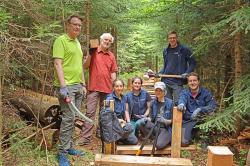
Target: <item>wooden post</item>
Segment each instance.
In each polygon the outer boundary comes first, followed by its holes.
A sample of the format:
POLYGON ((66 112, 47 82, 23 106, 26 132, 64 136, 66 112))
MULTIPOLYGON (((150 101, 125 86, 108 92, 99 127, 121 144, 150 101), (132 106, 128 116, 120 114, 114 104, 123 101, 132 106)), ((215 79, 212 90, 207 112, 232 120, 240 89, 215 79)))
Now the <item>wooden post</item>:
POLYGON ((233 166, 233 154, 229 149, 228 147, 224 146, 208 146, 208 157, 207 166, 219 166, 223 165, 228 166, 233 166))
POLYGON ((171 157, 174 158, 180 158, 181 146, 181 140, 182 124, 182 112, 177 110, 177 107, 174 107, 173 109, 173 113, 172 130, 172 134, 171 151, 171 157))
MULTIPOLYGON (((104 143, 104 153, 107 154, 115 154, 116 150, 116 145, 114 141, 113 143, 109 143, 108 145, 108 143, 104 143)), ((110 104, 109 102, 110 106, 110 110, 113 111, 114 111, 114 100, 110 100, 110 104)), ((104 106, 108 105, 106 103, 106 99, 104 102, 104 106)))

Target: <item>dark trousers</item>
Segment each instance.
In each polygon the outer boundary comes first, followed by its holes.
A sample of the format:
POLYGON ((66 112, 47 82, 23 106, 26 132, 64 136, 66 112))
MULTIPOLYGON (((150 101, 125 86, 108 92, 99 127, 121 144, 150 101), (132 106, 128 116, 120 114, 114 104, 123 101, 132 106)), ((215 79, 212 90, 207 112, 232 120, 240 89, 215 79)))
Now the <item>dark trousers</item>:
POLYGON ((192 131, 195 126, 197 122, 195 121, 184 121, 182 125, 182 141, 181 139, 182 144, 190 144, 192 139, 192 131))
MULTIPOLYGON (((168 128, 164 127, 160 127, 159 131, 159 135, 157 137, 156 134, 157 130, 156 132, 157 127, 155 127, 152 134, 152 138, 156 139, 157 143, 156 141, 156 148, 159 149, 164 149, 171 141, 171 132, 168 131, 168 128)), ((140 129, 144 136, 146 136, 153 127, 154 127, 154 123, 150 122, 152 121, 147 121, 148 122, 144 125, 141 125, 140 129)))

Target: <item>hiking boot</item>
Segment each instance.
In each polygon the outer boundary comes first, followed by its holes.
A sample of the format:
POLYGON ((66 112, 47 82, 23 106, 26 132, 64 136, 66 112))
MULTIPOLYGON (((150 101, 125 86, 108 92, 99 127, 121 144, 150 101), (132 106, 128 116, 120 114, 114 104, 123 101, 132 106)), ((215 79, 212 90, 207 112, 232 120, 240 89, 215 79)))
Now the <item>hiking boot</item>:
POLYGON ((65 153, 59 153, 58 158, 59 162, 59 166, 70 166, 70 162, 67 157, 67 154, 65 153))
POLYGON ((67 150, 67 151, 69 155, 78 156, 83 156, 86 154, 82 151, 78 150, 71 148, 67 150))
POLYGON ((90 144, 90 139, 82 138, 81 138, 77 140, 75 144, 76 145, 81 146, 90 144))

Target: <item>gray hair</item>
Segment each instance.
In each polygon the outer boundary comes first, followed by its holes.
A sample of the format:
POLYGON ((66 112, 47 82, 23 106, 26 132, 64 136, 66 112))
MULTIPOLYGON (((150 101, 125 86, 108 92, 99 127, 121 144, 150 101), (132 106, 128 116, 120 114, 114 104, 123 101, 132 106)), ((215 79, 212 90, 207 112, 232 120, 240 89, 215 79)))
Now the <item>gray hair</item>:
POLYGON ((114 37, 110 34, 112 33, 104 33, 100 36, 100 40, 103 40, 105 36, 110 36, 113 44, 114 40, 114 37))

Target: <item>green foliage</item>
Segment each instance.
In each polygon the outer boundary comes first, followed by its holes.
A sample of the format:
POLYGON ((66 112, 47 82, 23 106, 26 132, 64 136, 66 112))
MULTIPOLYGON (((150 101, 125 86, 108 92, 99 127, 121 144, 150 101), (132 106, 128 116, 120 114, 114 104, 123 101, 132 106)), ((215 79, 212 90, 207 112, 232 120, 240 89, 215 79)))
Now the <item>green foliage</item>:
POLYGON ((222 132, 225 131, 231 132, 236 130, 235 126, 236 118, 239 117, 244 123, 246 117, 250 115, 250 104, 249 106, 250 100, 250 86, 249 88, 250 80, 250 76, 246 76, 236 83, 231 92, 231 96, 227 98, 225 98, 225 102, 233 101, 229 106, 223 110, 219 110, 217 113, 212 116, 207 118, 205 123, 199 125, 198 127, 203 130, 208 131, 215 129, 216 129, 222 132))
POLYGON ((239 152, 239 154, 238 159, 234 160, 238 162, 236 163, 240 166, 245 166, 246 162, 247 155, 248 151, 247 149, 241 149, 239 152))
POLYGON ((1 31, 6 31, 8 27, 8 23, 9 21, 12 17, 10 13, 9 13, 4 9, 0 6, 0 27, 1 31))
POLYGON ((181 153, 181 157, 184 158, 190 158, 192 156, 190 151, 186 150, 182 150, 181 153))

